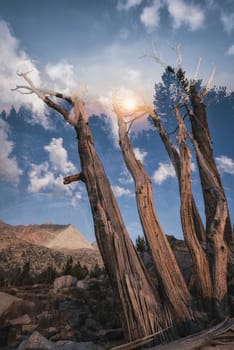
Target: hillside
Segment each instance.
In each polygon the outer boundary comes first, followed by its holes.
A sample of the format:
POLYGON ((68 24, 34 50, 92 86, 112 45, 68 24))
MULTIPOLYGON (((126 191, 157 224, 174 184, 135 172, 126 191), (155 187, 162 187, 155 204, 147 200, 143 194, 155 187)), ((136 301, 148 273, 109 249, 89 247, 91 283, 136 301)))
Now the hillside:
POLYGON ((43 271, 50 266, 55 267, 59 273, 62 269, 71 255, 75 264, 79 260, 82 265, 86 265, 88 269, 92 269, 96 263, 100 266, 103 265, 101 257, 98 249, 94 249, 92 245, 88 243, 77 230, 70 225, 63 226, 57 225, 42 225, 14 226, 1 222, 0 223, 0 272, 4 274, 4 275, 16 273, 20 267, 22 269, 26 262, 30 261, 30 270, 32 274, 37 274, 43 271), (47 245, 50 241, 52 246, 56 245, 58 249, 54 249, 41 245, 43 244, 47 245), (34 243, 40 241, 40 245, 34 243), (61 246, 64 241, 64 248, 61 246), (39 237, 36 237, 37 233, 39 237))
MULTIPOLYGON (((76 250, 85 248, 86 249, 93 249, 93 247, 85 238, 74 226, 70 225, 43 224, 41 225, 26 225, 28 226, 21 225, 15 226, 8 225, 2 222, 2 226, 9 228, 11 226, 11 231, 13 231, 16 237, 29 243, 58 250, 76 250)), ((0 231, 1 229, 1 223, 0 225, 0 231)))
POLYGON ((74 250, 86 248, 87 249, 94 249, 92 245, 87 241, 75 227, 71 225, 69 225, 56 236, 46 244, 46 247, 53 249, 62 250, 66 249, 69 250, 74 250))

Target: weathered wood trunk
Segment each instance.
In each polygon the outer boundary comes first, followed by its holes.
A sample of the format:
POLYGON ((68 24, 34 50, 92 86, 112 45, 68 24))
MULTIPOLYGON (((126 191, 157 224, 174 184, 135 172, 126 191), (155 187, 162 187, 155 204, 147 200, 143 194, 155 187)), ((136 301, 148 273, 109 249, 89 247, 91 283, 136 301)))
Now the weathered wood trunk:
MULTIPOLYGON (((181 160, 178 151, 164 127, 159 116, 152 109, 150 112, 150 116, 159 134, 167 152, 170 159, 174 167, 177 177, 180 194, 181 192, 181 160)), ((191 194, 191 213, 196 230, 196 235, 199 242, 203 244, 203 247, 206 243, 206 238, 204 226, 203 224, 192 193, 191 194)))
MULTIPOLYGON (((219 190, 222 195, 224 200, 226 204, 228 214, 226 218, 225 229, 224 234, 224 238, 228 244, 232 242, 233 238, 232 227, 226 198, 224 190, 216 164, 214 158, 212 145, 207 119, 206 110, 206 106, 202 102, 196 90, 196 84, 191 85, 190 92, 190 98, 193 109, 193 115, 190 115, 190 120, 192 128, 193 137, 197 143, 201 153, 206 160, 208 166, 213 175, 216 179, 219 190)), ((211 227, 215 216, 217 204, 217 199, 214 195, 212 189, 207 182, 207 178, 206 173, 203 172, 201 165, 198 158, 198 162, 200 175, 205 206, 207 233, 211 232, 211 227)))
POLYGON ((221 316, 227 313, 228 273, 228 255, 229 257, 229 267, 232 271, 233 258, 233 235, 231 223, 227 201, 218 170, 214 158, 211 139, 207 119, 206 108, 200 97, 196 89, 196 84, 191 84, 189 92, 189 96, 192 107, 192 113, 190 113, 190 119, 193 137, 196 143, 196 153, 205 206, 206 222, 206 231, 208 246, 208 251, 213 279, 214 296, 216 313, 221 316))
POLYGON ((221 192, 219 183, 210 169, 206 159, 204 157, 200 150, 196 141, 191 137, 193 143, 195 148, 200 167, 207 185, 212 188, 213 194, 212 194, 215 200, 216 206, 213 220, 210 225, 210 229, 207 233, 208 245, 208 255, 210 264, 210 268, 212 272, 213 295, 214 303, 214 312, 215 316, 222 318, 228 313, 227 306, 228 299, 227 296, 228 288, 227 281, 228 273, 227 269, 228 259, 228 247, 225 242, 224 238, 224 234, 228 212, 225 198, 222 191, 221 192))
POLYGON ((209 265, 206 255, 197 238, 196 231, 196 227, 194 223, 193 216, 191 215, 192 211, 192 205, 191 172, 191 160, 190 151, 186 143, 187 131, 180 113, 178 105, 175 108, 176 117, 178 122, 178 130, 177 141, 179 146, 180 156, 180 184, 181 188, 180 192, 181 202, 181 220, 186 243, 191 254, 194 265, 197 285, 199 294, 205 302, 208 309, 207 303, 212 297, 212 286, 209 265))
POLYGON ((166 297, 164 303, 167 303, 175 319, 182 321, 186 321, 191 319, 191 313, 189 309, 190 294, 184 280, 172 250, 160 224, 156 212, 154 204, 151 181, 144 169, 142 163, 136 159, 128 134, 127 127, 120 112, 116 109, 115 111, 118 117, 119 133, 119 142, 126 165, 134 179, 137 205, 138 211, 142 226, 149 248, 150 248, 156 271, 159 278, 159 282, 162 287, 166 297))
POLYGON ((227 201, 218 170, 214 159, 211 139, 207 120, 206 107, 202 101, 207 90, 205 90, 199 95, 196 89, 196 81, 190 84, 186 78, 181 68, 176 73, 177 77, 181 83, 190 100, 192 109, 186 105, 188 111, 192 129, 192 137, 196 153, 205 207, 206 221, 206 230, 207 248, 211 273, 213 286, 213 294, 215 305, 214 309, 216 316, 224 317, 227 312, 228 274, 228 256, 229 258, 229 269, 232 270, 233 260, 233 234, 227 201))
POLYGON ((76 130, 78 139, 78 149, 81 161, 82 173, 86 186, 92 211, 97 242, 106 268, 112 282, 114 289, 122 307, 124 323, 124 329, 126 332, 129 340, 136 339, 148 335, 169 325, 170 321, 163 315, 159 297, 151 283, 140 259, 128 235, 116 201, 107 178, 102 164, 96 152, 88 120, 82 101, 76 99, 75 104, 75 114, 78 121, 76 126, 76 130))
POLYGON ((207 308, 209 304, 207 302, 212 296, 212 290, 209 266, 204 249, 203 248, 206 244, 205 231, 192 193, 191 184, 191 174, 190 153, 188 148, 186 145, 186 134, 184 129, 184 125, 180 116, 178 109, 175 109, 179 127, 179 132, 177 140, 178 141, 180 154, 178 152, 172 141, 161 122, 161 120, 155 112, 151 111, 150 115, 159 134, 163 142, 175 170, 177 176, 180 194, 181 208, 180 210, 182 227, 185 241, 191 255, 194 266, 196 283, 197 289, 199 294, 204 301, 203 305, 207 308))

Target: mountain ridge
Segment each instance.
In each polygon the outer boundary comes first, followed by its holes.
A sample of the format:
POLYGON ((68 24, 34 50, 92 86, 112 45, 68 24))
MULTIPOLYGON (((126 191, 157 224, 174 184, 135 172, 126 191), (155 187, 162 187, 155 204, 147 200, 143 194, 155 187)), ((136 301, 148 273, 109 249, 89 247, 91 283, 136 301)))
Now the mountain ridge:
POLYGON ((8 230, 18 238, 32 244, 45 247, 52 249, 59 250, 76 250, 85 248, 86 249, 95 249, 92 245, 74 226, 70 224, 62 225, 54 224, 50 223, 37 225, 35 224, 31 225, 11 225, 4 222, 0 220, 0 232, 8 230))

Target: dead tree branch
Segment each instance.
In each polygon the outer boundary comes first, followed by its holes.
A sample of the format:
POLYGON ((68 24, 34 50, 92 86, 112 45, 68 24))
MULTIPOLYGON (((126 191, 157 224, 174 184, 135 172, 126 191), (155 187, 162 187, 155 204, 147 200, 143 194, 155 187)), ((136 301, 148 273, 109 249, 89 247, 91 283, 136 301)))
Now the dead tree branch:
POLYGON ((78 174, 68 176, 64 178, 63 183, 65 185, 72 183, 72 182, 81 181, 85 182, 85 179, 83 173, 76 173, 78 174))
POLYGON ((49 96, 52 97, 56 97, 66 101, 67 102, 69 102, 69 104, 73 105, 72 99, 68 96, 65 95, 61 93, 55 92, 51 90, 46 90, 40 89, 35 86, 32 81, 28 76, 29 72, 23 73, 17 72, 18 76, 22 77, 28 84, 29 85, 17 85, 15 89, 11 89, 14 91, 17 91, 22 94, 36 94, 41 100, 45 102, 47 106, 54 109, 59 112, 70 125, 75 126, 76 124, 74 120, 71 116, 69 112, 59 104, 53 101, 49 96), (21 90, 28 90, 26 93, 21 90))

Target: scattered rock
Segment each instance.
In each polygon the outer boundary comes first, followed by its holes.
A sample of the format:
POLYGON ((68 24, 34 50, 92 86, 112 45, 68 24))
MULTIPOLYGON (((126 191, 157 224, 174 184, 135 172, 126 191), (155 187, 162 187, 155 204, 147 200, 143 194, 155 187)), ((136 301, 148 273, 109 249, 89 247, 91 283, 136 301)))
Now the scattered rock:
POLYGON ((2 323, 3 325, 7 318, 8 319, 18 318, 19 317, 26 312, 27 312, 31 313, 35 306, 34 302, 29 302, 19 298, 3 292, 0 292, 0 326, 2 323))
POLYGON ((59 277, 54 280, 54 289, 58 289, 74 287, 76 286, 77 280, 76 278, 70 275, 66 275, 59 277))
POLYGON ((62 346, 62 342, 57 342, 56 347, 52 348, 52 350, 104 350, 104 348, 96 345, 92 342, 79 342, 67 341, 69 342, 64 342, 62 346))
POLYGON ((40 349, 44 349, 44 350, 48 349, 52 349, 54 346, 54 344, 41 335, 39 332, 35 331, 29 338, 21 343, 17 349, 17 350, 40 349))
POLYGON ((28 314, 25 314, 21 316, 11 320, 8 322, 12 325, 27 325, 31 323, 31 319, 28 314))
POLYGON ((87 281, 85 280, 78 280, 76 286, 78 289, 87 290, 89 286, 87 281))
POLYGON ((22 332, 25 333, 31 334, 32 333, 38 328, 38 324, 29 324, 27 325, 23 325, 22 328, 22 332))

